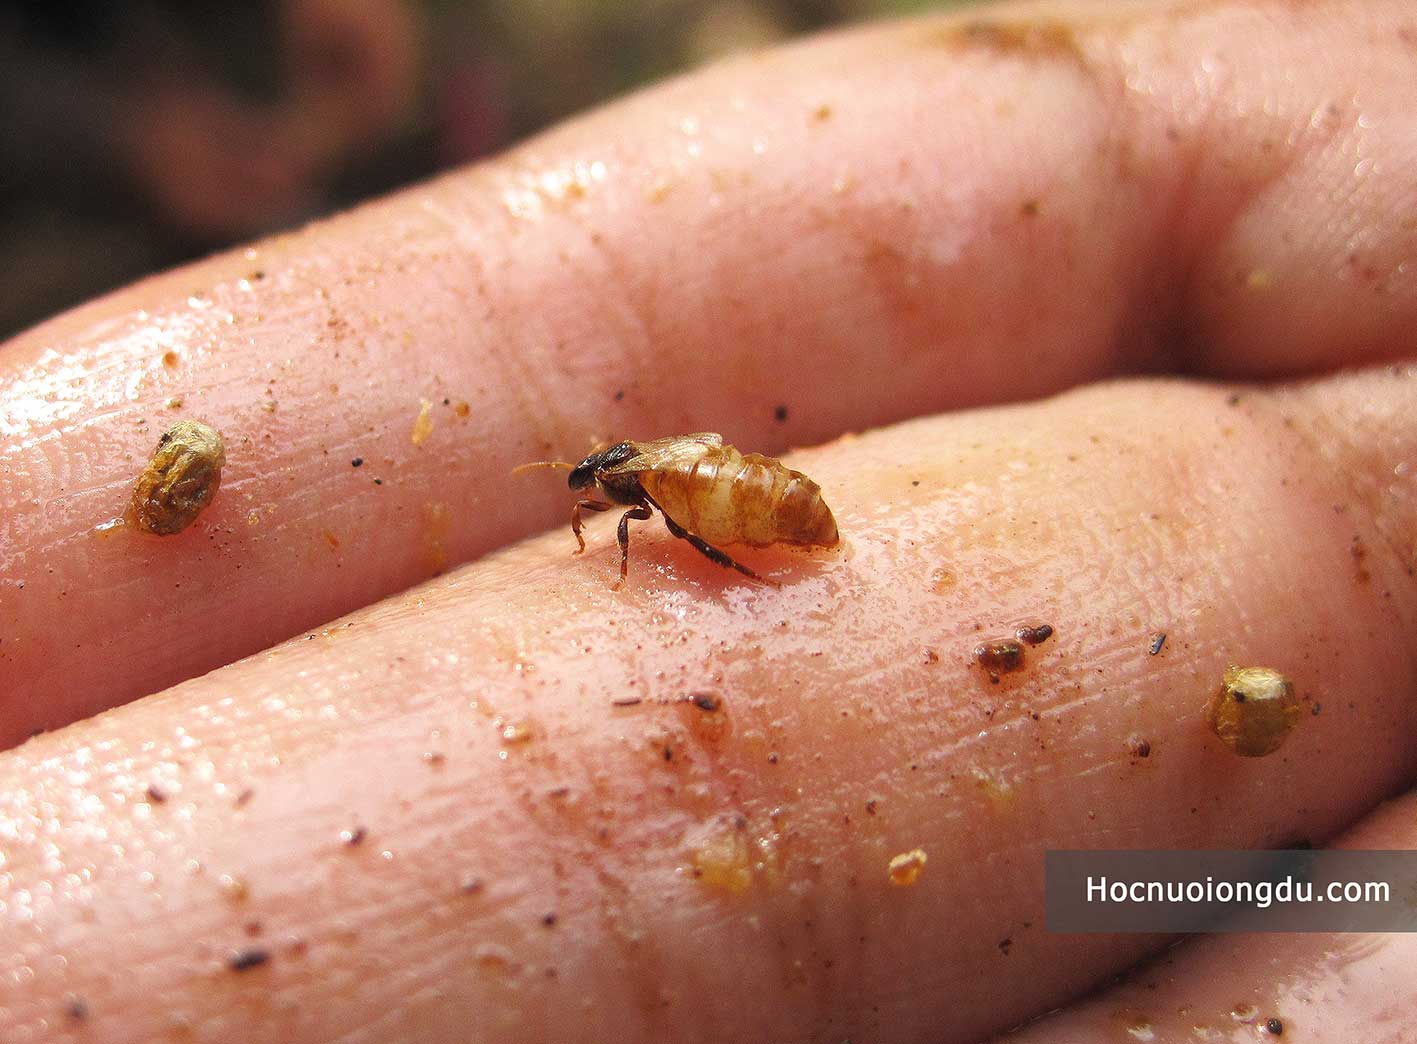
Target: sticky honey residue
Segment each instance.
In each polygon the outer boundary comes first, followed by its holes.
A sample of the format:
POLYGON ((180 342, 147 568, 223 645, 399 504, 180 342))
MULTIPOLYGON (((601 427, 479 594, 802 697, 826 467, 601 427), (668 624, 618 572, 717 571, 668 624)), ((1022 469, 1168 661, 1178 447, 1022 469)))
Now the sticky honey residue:
POLYGON ((923 849, 917 848, 894 856, 888 864, 888 878, 891 884, 898 887, 907 887, 915 884, 924 870, 927 860, 927 856, 923 849))
POLYGON ((695 877, 706 886, 740 894, 751 888, 753 876, 749 845, 746 837, 741 831, 731 830, 706 839, 692 854, 692 864, 695 877))
POLYGON ((423 399, 412 429, 410 438, 412 443, 415 447, 421 447, 428 439, 433 431, 434 423, 432 416, 432 403, 428 399, 423 399))
POLYGON ((233 903, 243 903, 249 898, 250 890, 247 881, 241 876, 223 873, 219 876, 218 885, 227 900, 233 903))
POLYGON ((1063 23, 1055 21, 1021 22, 1013 23, 980 19, 933 35, 947 45, 987 51, 1000 55, 1040 58, 1067 59, 1081 63, 1083 55, 1073 28, 1063 23))
POLYGON ((954 589, 958 584, 958 577, 954 571, 946 567, 942 566, 935 569, 931 575, 932 590, 936 593, 944 594, 954 589))
POLYGON ((694 847, 690 859, 692 877, 705 886, 735 894, 742 894, 756 886, 775 886, 781 883, 784 873, 781 837, 776 824, 765 833, 756 834, 749 830, 746 819, 740 817, 709 834, 694 847))
POLYGON ((439 502, 426 502, 421 509, 422 519, 421 536, 424 565, 432 573, 437 574, 447 569, 449 560, 446 545, 451 519, 451 512, 447 503, 439 502))
POLYGON ((509 744, 521 744, 529 742, 534 736, 534 728, 531 722, 524 719, 505 721, 500 718, 493 720, 503 742, 509 744))
POLYGON ((223 440, 216 430, 201 421, 183 420, 175 423, 163 433, 149 463, 140 474, 133 490, 129 512, 135 526, 141 531, 158 535, 172 535, 186 529, 209 504, 219 488, 225 457, 223 440))
POLYGON ((657 178, 644 188, 644 197, 648 203, 658 204, 667 199, 674 187, 674 183, 663 177, 657 178))
POLYGON ((1226 668, 1221 686, 1212 698, 1206 720, 1217 737, 1237 754, 1246 757, 1262 757, 1280 749, 1304 713, 1291 682, 1276 670, 1262 667, 1239 667, 1232 665, 1226 668))
POLYGON ((1009 780, 980 768, 975 768, 970 771, 976 788, 995 812, 1003 813, 1012 809, 1016 799, 1015 789, 1009 780))
POLYGON ((718 743, 729 733, 729 720, 723 696, 714 690, 697 690, 687 694, 677 703, 692 735, 703 743, 718 743))
POLYGON ((97 525, 92 529, 91 534, 95 539, 104 540, 109 540, 121 533, 127 527, 127 520, 121 516, 115 516, 97 525))
POLYGON ((1156 1037, 1155 1029, 1150 1019, 1144 1014, 1133 1009, 1122 1009, 1113 1013, 1113 1017, 1117 1023, 1131 1039, 1144 1042, 1154 1041, 1156 1037))
POLYGON ((493 943, 484 942, 479 944, 473 949, 474 957, 479 967, 485 971, 495 973, 504 973, 512 970, 517 966, 508 947, 493 943))

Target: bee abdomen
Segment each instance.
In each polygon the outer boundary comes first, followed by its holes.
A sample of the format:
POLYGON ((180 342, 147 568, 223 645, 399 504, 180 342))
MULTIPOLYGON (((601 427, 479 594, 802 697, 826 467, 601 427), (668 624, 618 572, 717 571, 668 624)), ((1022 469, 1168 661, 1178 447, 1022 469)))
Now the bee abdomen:
POLYGON ((831 547, 840 543, 835 520, 821 495, 821 489, 813 480, 769 457, 753 454, 744 455, 732 446, 711 449, 683 472, 662 474, 645 483, 665 511, 693 533, 714 544, 745 544, 759 548, 776 544, 831 547))

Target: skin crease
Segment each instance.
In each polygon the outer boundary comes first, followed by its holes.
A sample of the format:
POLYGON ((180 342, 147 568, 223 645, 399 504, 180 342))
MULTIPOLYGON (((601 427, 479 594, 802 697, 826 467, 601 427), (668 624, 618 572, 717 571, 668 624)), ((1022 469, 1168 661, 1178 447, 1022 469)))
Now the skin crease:
POLYGON ((579 457, 601 438, 718 429, 742 448, 771 452, 933 410, 1040 396, 1110 373, 1150 369, 1274 376, 1402 355, 1417 311, 1410 222, 1387 217, 1412 212, 1415 83, 1399 5, 1203 4, 1163 7, 1108 4, 1072 14, 1001 9, 985 24, 946 18, 842 33, 675 81, 542 137, 496 162, 443 178, 327 222, 146 281, 17 337, 0 354, 0 506, 7 523, 0 547, 0 744, 71 721, 231 661, 559 520, 563 507, 552 484, 506 478, 514 463, 546 456, 579 457), (92 532, 118 513, 165 425, 183 415, 205 420, 228 437, 223 495, 192 531, 164 543, 92 532), (410 437, 425 400, 434 427, 421 446, 410 437), (218 611, 225 627, 196 627, 218 611))
MULTIPOLYGON (((1328 837, 1411 779, 1412 547, 1410 371, 1399 368, 1251 394, 1171 383, 1111 385, 1042 405, 914 423, 789 458, 822 484, 849 544, 839 555, 753 557, 786 585, 772 593, 740 584, 649 523, 637 526, 630 585, 613 597, 613 519, 591 522, 592 554, 572 560, 564 529, 205 678, 18 748, 0 763, 0 1040, 970 1040, 1039 1014, 1136 959, 1146 940, 1067 940, 1041 932, 1035 855, 1051 844, 1270 844, 1328 837), (1199 726, 1203 702, 1237 647, 1280 667, 1326 706, 1274 757, 1240 763, 1199 726), (1059 633, 996 688, 967 659, 977 638, 1042 613, 1059 633), (719 736, 681 705, 609 706, 624 694, 675 694, 705 683, 723 692, 729 727, 719 736), (685 869, 748 849, 764 856, 743 895, 685 869), (888 859, 919 845, 931 860, 911 889, 886 884, 888 859), (249 946, 268 947, 268 963, 236 973, 225 960, 249 946), (1169 647, 1153 660, 1144 646, 1164 623, 1169 647)), ((763 449, 949 405, 1036 395, 1115 369, 1184 368, 1265 377, 1398 357, 1411 348, 1410 225, 1380 218, 1410 210, 1411 61, 1396 5, 1272 5, 1078 15, 1012 14, 993 31, 938 21, 843 35, 678 82, 481 167, 302 233, 142 284, 23 336, 6 348, 2 628, 12 739, 196 672, 565 515, 557 482, 509 489, 504 468, 532 455, 573 454, 598 434, 722 429, 737 444, 763 449), (229 469, 207 525, 169 546, 93 539, 91 524, 118 512, 172 394, 229 433, 229 469), (606 156, 606 178, 527 195, 527 178, 606 156), (422 450, 407 441, 422 397, 438 419, 422 450), (378 465, 392 497, 349 498, 378 465), (464 429, 438 393, 471 402, 464 429), (762 219, 727 224, 735 198, 762 219)), ((1338 982, 1345 961, 1320 959, 1314 975, 1338 982)))
MULTIPOLYGON (((764 552, 753 560, 785 585, 780 592, 739 582, 649 524, 637 527, 631 585, 614 595, 613 519, 594 519, 588 555, 572 559, 565 531, 534 539, 265 654, 18 748, 0 769, 0 820, 8 825, 6 954, 0 972, 3 1039, 183 1039, 419 1041, 973 1040, 1057 1005, 1142 955, 1151 939, 1056 936, 1041 930, 1041 855, 1048 846, 1267 846, 1328 837, 1412 776, 1417 728, 1407 710, 1417 668, 1410 651, 1417 591, 1335 470, 1319 467, 1299 416, 1327 415, 1331 390, 1355 381, 1410 412, 1416 369, 1246 397, 1173 381, 1104 385, 1046 403, 913 422, 792 456, 789 462, 821 480, 848 542, 835 556, 764 552), (1207 732, 1202 709, 1229 662, 1281 664, 1300 693, 1325 705, 1272 757, 1240 760, 1207 732), (1042 617, 1057 633, 996 686, 971 659, 974 643, 1018 620, 1042 617), (887 884, 889 859, 919 846, 931 860, 910 889, 887 884), (265 966, 236 972, 223 963, 253 944, 272 955, 265 966), (90 1016, 78 1030, 60 1017, 66 994, 83 997, 90 1016), (679 700, 705 688, 721 696, 720 719, 679 700), (1156 629, 1169 632, 1162 656, 1146 652, 1156 629), (1353 538, 1373 549, 1357 570, 1353 538), (767 988, 771 1007, 743 1003, 767 988)), ((1370 445, 1354 464, 1417 452, 1409 425, 1370 445)), ((1390 507, 1413 521, 1411 495, 1390 507)))

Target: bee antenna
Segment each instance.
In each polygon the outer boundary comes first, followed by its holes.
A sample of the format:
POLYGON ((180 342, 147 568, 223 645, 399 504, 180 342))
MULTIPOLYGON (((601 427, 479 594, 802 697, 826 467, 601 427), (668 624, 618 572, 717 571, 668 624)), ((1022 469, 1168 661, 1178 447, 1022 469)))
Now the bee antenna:
POLYGON ((564 461, 536 461, 522 464, 512 469, 511 474, 516 475, 535 469, 544 468, 574 470, 575 465, 564 461))

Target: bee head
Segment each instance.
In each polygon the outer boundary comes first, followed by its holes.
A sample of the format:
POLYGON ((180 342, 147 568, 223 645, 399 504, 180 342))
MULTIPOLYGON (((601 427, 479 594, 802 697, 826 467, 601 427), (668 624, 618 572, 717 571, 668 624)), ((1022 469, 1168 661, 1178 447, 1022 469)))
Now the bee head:
POLYGON ((599 472, 624 461, 635 455, 635 450, 632 443, 627 441, 615 444, 606 449, 591 454, 585 458, 572 469, 568 477, 568 485, 571 490, 582 491, 596 484, 599 472))

